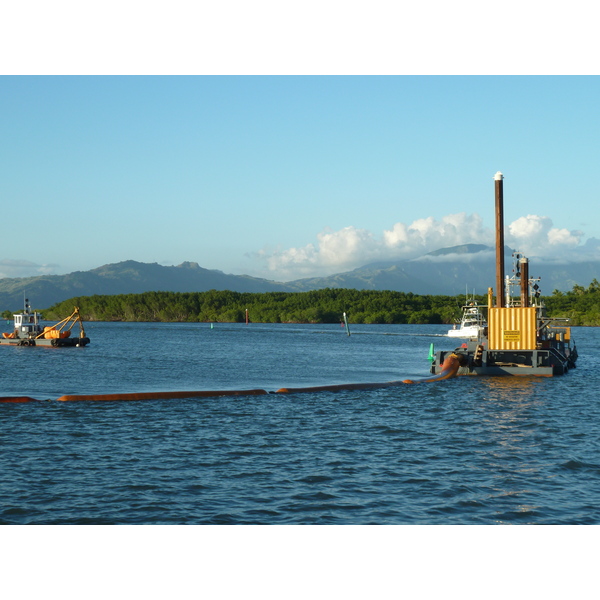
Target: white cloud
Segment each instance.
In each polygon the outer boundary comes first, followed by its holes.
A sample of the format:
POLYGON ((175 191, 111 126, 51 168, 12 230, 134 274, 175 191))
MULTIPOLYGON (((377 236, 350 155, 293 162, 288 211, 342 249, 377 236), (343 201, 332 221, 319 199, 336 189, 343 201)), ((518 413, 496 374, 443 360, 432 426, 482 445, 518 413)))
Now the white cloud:
POLYGON ((489 243, 492 234, 491 230, 485 229, 481 218, 478 214, 467 215, 465 212, 448 215, 437 221, 432 217, 416 220, 409 227, 402 223, 396 223, 391 230, 383 231, 383 242, 387 249, 389 258, 412 258, 443 247, 449 247, 466 243, 489 243))
POLYGON ((0 278, 16 278, 37 276, 57 273, 56 272, 58 265, 52 264, 42 265, 31 262, 27 260, 13 259, 2 259, 0 262, 0 278))
POLYGON ((573 254, 574 260, 583 261, 600 261, 600 240, 592 237, 587 239, 585 243, 573 249, 573 254))
POLYGON ((578 247, 584 232, 578 231, 571 231, 554 227, 552 221, 549 217, 534 215, 528 215, 519 218, 509 225, 506 240, 508 244, 513 246, 530 257, 552 258, 561 257, 567 251, 578 247))
POLYGON ((552 228, 548 233, 548 240, 550 245, 560 246, 561 245, 574 247, 579 246, 583 233, 579 231, 570 231, 566 229, 562 229, 552 228))
POLYGON ((266 261, 270 271, 279 273, 293 278, 337 271, 351 265, 365 261, 378 259, 381 251, 380 244, 370 232, 364 229, 359 229, 350 226, 338 231, 327 229, 317 235, 317 244, 309 244, 303 247, 277 251, 270 253, 264 251, 260 253, 266 261))
MULTIPOLYGON (((409 225, 399 222, 378 236, 367 230, 349 226, 337 231, 325 230, 318 234, 316 242, 299 248, 280 249, 271 252, 264 250, 259 254, 261 259, 266 262, 269 272, 269 277, 282 280, 313 276, 322 276, 353 269, 371 262, 414 259, 435 250, 469 243, 495 246, 495 234, 493 229, 484 227, 482 218, 477 214, 462 213, 446 215, 439 220, 429 217, 416 220, 409 225)), ((567 251, 576 250, 579 246, 583 233, 554 227, 551 218, 542 216, 528 215, 516 220, 505 228, 505 243, 531 257, 564 257, 567 251)))

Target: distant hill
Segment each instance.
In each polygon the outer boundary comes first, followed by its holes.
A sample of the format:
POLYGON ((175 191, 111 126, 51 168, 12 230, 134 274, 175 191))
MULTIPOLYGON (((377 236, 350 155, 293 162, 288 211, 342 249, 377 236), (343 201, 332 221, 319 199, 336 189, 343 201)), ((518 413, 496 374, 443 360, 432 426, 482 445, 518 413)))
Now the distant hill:
POLYGON ((319 278, 309 278, 288 282, 288 286, 297 291, 307 291, 315 289, 332 288, 350 288, 362 290, 386 290, 410 292, 417 294, 440 294, 440 287, 434 282, 427 281, 419 272, 414 272, 407 263, 387 263, 383 264, 374 264, 359 268, 352 271, 319 278))
MULTIPOLYGON (((354 270, 325 277, 301 279, 284 283, 241 275, 229 275, 217 270, 204 269, 194 262, 185 262, 177 266, 167 266, 129 261, 106 265, 89 271, 79 271, 68 274, 24 278, 0 279, 0 310, 21 310, 25 294, 35 309, 47 308, 58 302, 77 296, 126 294, 150 291, 199 292, 212 289, 245 292, 261 292, 280 291, 295 292, 326 288, 346 288, 411 292, 416 294, 449 295, 463 294, 467 288, 469 293, 486 294, 488 287, 495 287, 495 252, 493 248, 473 243, 435 251, 414 260, 373 263, 354 270)), ((554 289, 569 291, 576 285, 588 286, 593 279, 600 279, 600 262, 586 262, 565 264, 531 261, 530 276, 543 278, 540 285, 543 295, 550 295, 554 289)), ((512 274, 511 250, 506 247, 506 274, 512 274)))
POLYGON ((287 289, 285 285, 267 280, 245 276, 228 275, 219 271, 205 269, 192 262, 185 262, 177 266, 162 266, 156 263, 148 264, 130 260, 114 264, 105 265, 89 271, 79 271, 64 275, 53 275, 22 278, 0 279, 0 310, 18 310, 22 308, 24 296, 28 297, 32 306, 39 309, 48 307, 56 303, 75 296, 128 294, 149 291, 171 291, 180 292, 207 291, 211 289, 251 292, 281 291, 287 289))
MULTIPOLYGON (((488 287, 495 285, 495 249, 484 245, 466 244, 453 247, 440 249, 413 260, 403 261, 385 261, 369 264, 351 271, 320 278, 302 279, 288 284, 295 285, 304 290, 328 287, 402 291, 423 295, 429 294, 438 295, 455 295, 464 293, 467 286, 471 294, 476 287, 476 293, 486 293, 488 287)), ((509 247, 505 247, 506 261, 510 259, 512 251, 509 247)))
MULTIPOLYGON (((426 255, 432 257, 459 254, 457 255, 468 254, 476 254, 482 252, 488 252, 494 250, 495 253, 495 247, 494 249, 488 246, 479 244, 466 244, 462 245, 440 249, 431 252, 426 255)), ((505 254, 511 255, 512 250, 507 246, 505 246, 505 254)))
MULTIPOLYGON (((405 261, 373 263, 348 272, 320 278, 303 279, 287 284, 297 286, 301 291, 327 287, 403 291, 418 294, 451 295, 464 294, 467 288, 469 293, 486 294, 489 287, 495 287, 495 248, 473 244, 468 244, 437 250, 416 259, 405 261)), ((551 295, 554 289, 569 291, 576 285, 588 286, 594 278, 600 279, 600 262, 584 262, 564 264, 556 262, 543 262, 532 260, 530 264, 530 277, 541 278, 540 287, 543 295, 551 295)), ((505 246, 505 275, 512 275, 512 250, 505 246)))

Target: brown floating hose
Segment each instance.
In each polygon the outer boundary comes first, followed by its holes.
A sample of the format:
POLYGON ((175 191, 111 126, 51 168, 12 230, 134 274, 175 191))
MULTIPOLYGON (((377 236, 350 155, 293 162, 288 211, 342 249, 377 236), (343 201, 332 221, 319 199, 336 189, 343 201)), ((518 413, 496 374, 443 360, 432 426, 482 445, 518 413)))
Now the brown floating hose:
POLYGON ((429 377, 417 380, 411 380, 409 379, 403 381, 408 384, 426 382, 433 382, 451 378, 456 376, 459 368, 467 364, 467 359, 465 355, 452 353, 446 357, 441 366, 441 371, 439 374, 429 377))
POLYGON ((408 379, 401 381, 394 381, 382 383, 368 383, 346 384, 300 388, 281 388, 275 393, 298 393, 309 392, 334 391, 364 389, 378 389, 399 386, 405 384, 409 384, 425 382, 433 382, 451 378, 457 375, 458 369, 466 363, 466 357, 452 353, 444 361, 441 368, 441 373, 433 376, 417 380, 412 380, 408 379))
POLYGON ((263 395, 268 393, 264 390, 258 388, 253 390, 244 390, 196 391, 154 392, 136 393, 101 394, 97 395, 65 395, 59 398, 58 401, 125 401, 184 398, 210 397, 252 395, 263 395))
POLYGON ((0 397, 0 403, 17 403, 34 402, 38 402, 39 400, 30 397, 26 397, 22 396, 20 397, 0 397))
POLYGON ((393 382, 377 383, 366 383, 344 384, 298 388, 279 388, 276 393, 298 393, 311 392, 330 391, 353 390, 374 389, 378 389, 403 385, 403 382, 399 381, 391 381, 393 382))
MULTIPOLYGON (((253 389, 250 390, 185 391, 128 393, 88 395, 65 395, 60 397, 57 401, 125 401, 171 399, 257 395, 265 395, 269 393, 262 389, 253 389)), ((412 380, 394 381, 382 383, 365 383, 343 384, 297 388, 279 388, 276 393, 298 393, 330 391, 378 389, 400 386, 404 384, 438 381, 455 377, 459 369, 466 361, 466 357, 452 353, 442 363, 440 374, 418 380, 412 380)), ((0 403, 16 403, 35 402, 40 401, 30 397, 21 396, 19 397, 0 397, 0 403)))

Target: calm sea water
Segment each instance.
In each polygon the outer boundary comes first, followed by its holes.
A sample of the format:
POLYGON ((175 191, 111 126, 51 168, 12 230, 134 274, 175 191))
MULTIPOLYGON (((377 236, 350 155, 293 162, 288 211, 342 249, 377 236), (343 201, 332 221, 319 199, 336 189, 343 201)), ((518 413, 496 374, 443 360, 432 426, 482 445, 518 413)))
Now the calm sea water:
POLYGON ((578 368, 558 378, 465 378, 379 390, 125 402, 55 402, 61 395, 175 390, 264 389, 427 377, 429 343, 448 350, 456 344, 443 336, 445 326, 353 326, 350 338, 340 326, 232 324, 158 324, 90 323, 85 329, 92 342, 87 348, 32 348, 0 347, 3 396, 26 395, 48 402, 0 405, 0 524, 595 524, 600 522, 600 376, 596 362, 600 331, 595 328, 573 328, 580 356, 578 368))

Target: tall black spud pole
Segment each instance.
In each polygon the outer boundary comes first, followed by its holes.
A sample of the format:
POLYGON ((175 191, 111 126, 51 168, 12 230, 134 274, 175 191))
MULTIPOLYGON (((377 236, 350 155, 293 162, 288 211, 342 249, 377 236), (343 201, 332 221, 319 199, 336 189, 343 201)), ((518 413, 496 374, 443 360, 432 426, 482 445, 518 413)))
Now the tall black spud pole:
POLYGON ((503 174, 499 171, 494 175, 495 185, 495 208, 496 230, 496 307, 501 308, 505 306, 504 293, 504 278, 505 280, 504 255, 503 198, 503 174))

